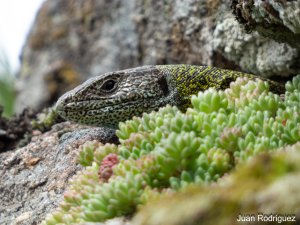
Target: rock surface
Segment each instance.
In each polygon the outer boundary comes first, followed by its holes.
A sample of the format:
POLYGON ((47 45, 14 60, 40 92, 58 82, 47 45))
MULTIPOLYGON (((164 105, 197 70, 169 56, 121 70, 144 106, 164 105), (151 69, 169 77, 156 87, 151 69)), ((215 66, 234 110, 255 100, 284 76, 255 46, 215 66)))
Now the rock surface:
MULTIPOLYGON (((54 126, 50 131, 43 134, 34 130, 31 143, 24 147, 13 151, 4 152, 0 154, 0 203, 0 224, 37 224, 50 212, 54 210, 62 199, 63 193, 70 179, 78 171, 83 168, 77 164, 77 159, 78 147, 87 141, 92 140, 103 140, 103 128, 97 128, 86 130, 86 127, 72 124, 65 122, 54 126)), ((111 139, 104 137, 114 143, 114 136, 112 133, 111 139)))
POLYGON ((300 2, 296 0, 280 0, 282 1, 274 0, 265 1, 253 0, 233 0, 232 5, 233 11, 240 23, 244 25, 246 30, 250 31, 255 30, 264 36, 269 37, 280 42, 289 43, 289 44, 298 48, 300 47, 300 2))

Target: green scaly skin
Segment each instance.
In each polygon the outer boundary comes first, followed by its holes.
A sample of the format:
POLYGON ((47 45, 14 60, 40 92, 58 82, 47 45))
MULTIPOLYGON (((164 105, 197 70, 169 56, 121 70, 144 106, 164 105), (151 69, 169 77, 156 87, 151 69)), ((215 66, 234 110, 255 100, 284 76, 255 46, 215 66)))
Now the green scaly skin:
POLYGON ((140 116, 144 112, 150 112, 168 104, 176 106, 183 111, 190 106, 190 99, 191 95, 196 94, 209 88, 214 88, 218 90, 228 88, 231 82, 235 80, 239 77, 246 77, 252 79, 259 78, 268 81, 272 92, 280 94, 285 93, 284 85, 279 83, 249 74, 235 71, 220 69, 208 66, 176 65, 158 65, 156 66, 147 66, 107 73, 90 79, 84 83, 60 97, 56 105, 57 113, 67 120, 89 125, 104 126, 112 128, 116 128, 119 122, 125 121, 135 116, 140 116))

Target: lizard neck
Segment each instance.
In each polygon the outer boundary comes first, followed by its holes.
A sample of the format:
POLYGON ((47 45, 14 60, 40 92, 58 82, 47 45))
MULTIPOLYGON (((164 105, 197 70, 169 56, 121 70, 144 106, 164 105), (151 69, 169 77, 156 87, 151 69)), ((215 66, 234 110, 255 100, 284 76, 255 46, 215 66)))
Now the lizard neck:
POLYGON ((177 92, 178 98, 181 102, 178 104, 184 104, 184 107, 189 106, 190 102, 189 100, 191 96, 196 94, 200 91, 206 90, 210 88, 213 88, 217 90, 223 90, 229 87, 231 82, 235 81, 239 77, 245 77, 249 79, 253 80, 258 78, 269 83, 270 91, 279 94, 283 94, 285 91, 285 85, 265 78, 256 76, 252 74, 224 69, 219 69, 215 67, 207 66, 181 65, 165 65, 163 66, 158 66, 170 77, 169 81, 170 85, 174 90, 174 92, 177 92))
POLYGON ((183 110, 183 111, 191 105, 190 100, 191 96, 196 94, 200 91, 203 91, 209 88, 221 89, 225 85, 229 86, 230 82, 236 79, 236 74, 230 73, 230 71, 227 71, 225 81, 224 70, 222 74, 221 74, 218 69, 213 67, 206 66, 180 65, 161 65, 163 66, 158 66, 160 70, 162 70, 166 77, 172 98, 176 106, 183 110))

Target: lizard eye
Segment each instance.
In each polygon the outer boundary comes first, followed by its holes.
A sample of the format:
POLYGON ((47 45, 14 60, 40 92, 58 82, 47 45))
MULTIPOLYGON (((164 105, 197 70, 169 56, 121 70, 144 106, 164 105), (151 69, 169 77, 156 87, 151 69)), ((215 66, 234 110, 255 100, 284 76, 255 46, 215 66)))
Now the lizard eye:
POLYGON ((102 85, 100 89, 105 92, 111 92, 115 90, 117 86, 117 82, 115 80, 109 79, 110 80, 106 80, 102 85))

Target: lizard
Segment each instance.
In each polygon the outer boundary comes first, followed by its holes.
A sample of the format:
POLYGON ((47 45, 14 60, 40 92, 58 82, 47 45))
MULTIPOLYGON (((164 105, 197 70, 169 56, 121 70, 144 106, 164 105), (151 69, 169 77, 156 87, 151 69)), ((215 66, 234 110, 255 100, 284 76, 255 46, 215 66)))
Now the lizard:
POLYGON ((257 78, 268 81, 270 89, 273 93, 283 94, 285 91, 284 85, 271 80, 246 73, 208 66, 200 66, 180 64, 178 65, 158 65, 146 66, 106 73, 96 77, 91 78, 59 98, 56 104, 57 113, 64 119, 87 125, 102 126, 117 129, 119 122, 129 120, 134 116, 140 116, 145 112, 150 112, 168 104, 173 106, 177 106, 181 111, 185 111, 191 104, 190 100, 191 96, 212 87, 217 90, 222 90, 228 88, 231 82, 236 80, 239 77, 246 77, 253 80, 257 78))

